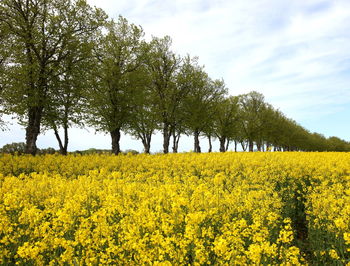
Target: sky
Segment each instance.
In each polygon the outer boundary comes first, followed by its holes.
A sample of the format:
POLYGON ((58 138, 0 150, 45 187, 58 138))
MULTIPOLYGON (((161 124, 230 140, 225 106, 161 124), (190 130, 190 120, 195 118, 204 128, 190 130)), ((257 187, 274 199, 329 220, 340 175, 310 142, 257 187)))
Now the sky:
MULTIPOLYGON (((162 37, 169 34, 173 41, 173 51, 180 55, 198 56, 200 64, 204 65, 209 76, 214 79, 223 78, 231 95, 243 94, 253 90, 260 92, 265 96, 265 100, 310 131, 321 133, 327 137, 334 136, 350 141, 350 20, 350 0, 344 0, 130 0, 86 0, 90 5, 102 8, 112 18, 117 19, 120 14, 131 23, 142 26, 148 40, 153 36, 162 37)), ((97 135, 93 129, 71 129, 70 134, 70 151, 92 148, 110 148, 110 136, 99 133, 97 135)), ((0 146, 13 142, 25 141, 25 130, 14 123, 9 127, 10 131, 0 132, 0 146)), ((58 147, 52 132, 47 132, 38 137, 38 147, 58 147)), ((121 148, 142 151, 141 142, 122 135, 121 148)), ((183 137, 180 141, 180 151, 188 151, 194 148, 192 138, 183 137)), ((158 133, 153 139, 151 151, 156 152, 162 149, 162 137, 158 133)), ((204 139, 200 141, 205 151, 208 142, 204 139)), ((218 150, 217 142, 213 148, 218 150)))

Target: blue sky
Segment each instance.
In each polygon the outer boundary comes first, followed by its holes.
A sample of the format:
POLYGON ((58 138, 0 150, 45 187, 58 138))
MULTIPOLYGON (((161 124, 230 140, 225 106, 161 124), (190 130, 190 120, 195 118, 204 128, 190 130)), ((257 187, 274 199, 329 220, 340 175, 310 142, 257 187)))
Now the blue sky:
MULTIPOLYGON (((112 17, 117 18, 119 14, 125 17, 131 22, 142 26, 147 37, 170 35, 173 40, 173 50, 182 55, 199 56, 200 63, 204 65, 211 78, 223 78, 231 94, 235 95, 255 90, 264 94, 267 101, 306 128, 328 136, 338 136, 350 142, 350 30, 350 0, 291 0, 287 1, 275 0, 153 0, 87 0, 91 4, 102 8, 112 17)), ((71 133, 70 150, 83 149, 91 147, 102 148, 109 148, 110 140, 108 135, 94 134, 94 129, 84 130, 73 129, 71 133)), ((24 141, 25 132, 19 126, 13 125, 11 131, 1 132, 0 146, 10 142, 24 141)), ((51 131, 38 137, 38 147, 57 146, 56 141, 51 131)), ((121 139, 122 149, 131 148, 142 151, 142 145, 128 136, 121 139)), ((192 139, 184 138, 179 142, 183 151, 192 149, 192 139)), ((158 134, 154 139, 152 151, 161 151, 161 138, 158 134)), ((207 141, 203 140, 203 148, 205 149, 207 141)))

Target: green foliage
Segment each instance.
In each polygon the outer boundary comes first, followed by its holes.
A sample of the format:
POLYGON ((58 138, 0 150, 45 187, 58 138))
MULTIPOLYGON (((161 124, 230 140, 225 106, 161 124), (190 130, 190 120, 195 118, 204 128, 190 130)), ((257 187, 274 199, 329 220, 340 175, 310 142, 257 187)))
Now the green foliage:
POLYGON ((213 122, 213 135, 219 139, 220 143, 220 152, 226 151, 225 142, 235 138, 236 140, 237 135, 238 129, 237 129, 241 113, 240 115, 238 101, 238 97, 232 96, 223 99, 216 105, 215 114, 215 119, 213 122))
POLYGON ((47 147, 49 148, 40 149, 38 150, 38 154, 42 155, 47 154, 54 154, 58 152, 53 148, 51 147, 47 147))
POLYGON ((99 9, 92 8, 83 0, 36 0, 32 1, 4 0, 0 3, 0 31, 12 45, 7 57, 6 74, 3 91, 5 109, 15 114, 26 128, 26 151, 35 155, 36 149, 36 140, 39 133, 43 117, 52 113, 49 107, 60 105, 57 99, 61 92, 58 82, 64 80, 65 75, 70 75, 71 71, 64 68, 66 60, 73 60, 72 55, 82 43, 83 39, 88 40, 104 21, 107 16, 99 9))
MULTIPOLYGON (((4 145, 0 150, 0 153, 5 153, 15 155, 15 154, 20 155, 24 154, 25 152, 25 143, 21 142, 17 143, 13 143, 4 145)), ((47 154, 55 154, 56 152, 57 151, 53 148, 49 147, 50 148, 40 149, 38 150, 38 154, 42 154, 40 155, 47 154)))
POLYGON ((204 70, 204 67, 198 65, 198 58, 190 58, 189 56, 185 58, 184 63, 178 76, 178 84, 188 91, 183 102, 182 110, 184 115, 184 125, 191 135, 194 132, 204 132, 209 126, 211 121, 214 117, 215 109, 223 98, 227 91, 223 82, 221 81, 212 81, 204 70))
POLYGON ((131 154, 129 155, 135 155, 139 154, 139 152, 135 150, 131 149, 128 149, 124 151, 123 154, 127 155, 131 154))
POLYGON ((130 112, 126 126, 124 127, 124 131, 137 139, 141 140, 144 146, 144 150, 147 154, 150 152, 151 138, 154 133, 159 127, 159 117, 157 111, 157 104, 153 92, 150 88, 151 84, 150 77, 149 73, 145 65, 141 65, 137 72, 133 81, 134 87, 137 91, 133 96, 131 113, 130 112))
POLYGON ((2 31, 6 32, 11 42, 11 47, 8 62, 6 92, 6 107, 21 117, 26 116, 28 107, 40 106, 45 107, 52 104, 48 97, 57 93, 55 80, 68 72, 62 70, 62 62, 70 57, 72 52, 80 45, 81 38, 89 36, 97 29, 105 18, 104 14, 101 10, 92 8, 83 0, 69 1, 57 0, 49 1, 45 0, 29 1, 5 0, 1 1, 0 8, 2 31))
POLYGON ((111 152, 111 150, 103 149, 90 148, 86 150, 78 150, 71 153, 76 154, 87 155, 90 154, 110 154, 111 152))
POLYGON ((4 145, 0 150, 0 153, 4 153, 13 154, 11 155, 17 154, 19 155, 24 154, 25 150, 25 143, 21 142, 17 143, 13 143, 4 145))
POLYGON ((163 38, 159 38, 153 37, 153 38, 149 45, 148 55, 146 58, 146 66, 149 72, 150 78, 150 90, 155 100, 155 104, 154 108, 161 125, 163 133, 163 152, 168 154, 169 142, 171 134, 175 128, 178 119, 177 115, 180 111, 181 103, 187 93, 186 88, 178 86, 176 86, 176 75, 178 72, 181 61, 180 57, 175 54, 171 49, 172 40, 168 35, 163 38))
POLYGON ((134 82, 137 77, 137 70, 140 66, 144 56, 143 38, 144 34, 142 28, 128 22, 125 18, 119 17, 118 22, 110 21, 106 28, 108 34, 100 36, 95 48, 95 54, 96 64, 95 73, 96 77, 94 85, 89 92, 90 97, 88 99, 89 109, 90 115, 88 119, 90 124, 99 130, 106 132, 110 132, 114 130, 123 128, 126 124, 132 109, 132 104, 133 98, 137 92, 134 86, 134 82))
POLYGON ((241 124, 246 137, 249 143, 252 144, 253 141, 261 142, 264 126, 264 122, 266 106, 264 99, 264 96, 260 93, 253 91, 249 93, 239 96, 239 103, 241 110, 241 124))

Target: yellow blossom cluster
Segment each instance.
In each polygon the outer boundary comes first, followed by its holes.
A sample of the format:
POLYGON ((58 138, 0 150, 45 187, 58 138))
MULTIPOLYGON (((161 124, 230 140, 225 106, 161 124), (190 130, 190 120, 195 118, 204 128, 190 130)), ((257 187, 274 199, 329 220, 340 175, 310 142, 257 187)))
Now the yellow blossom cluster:
POLYGON ((315 256, 320 263, 324 264, 328 264, 332 261, 336 261, 338 265, 350 264, 350 171, 349 169, 350 159, 345 156, 343 158, 339 157, 339 160, 332 165, 333 167, 313 177, 313 184, 309 189, 306 205, 307 209, 307 215, 309 222, 309 226, 310 244, 315 256))
POLYGON ((165 265, 202 264, 241 265, 279 264, 288 265, 327 263, 332 264, 345 264, 350 262, 350 154, 344 153, 226 153, 198 154, 189 153, 161 155, 70 155, 20 156, 0 155, 0 264, 43 265, 105 265, 114 264, 131 265, 158 264, 165 265))

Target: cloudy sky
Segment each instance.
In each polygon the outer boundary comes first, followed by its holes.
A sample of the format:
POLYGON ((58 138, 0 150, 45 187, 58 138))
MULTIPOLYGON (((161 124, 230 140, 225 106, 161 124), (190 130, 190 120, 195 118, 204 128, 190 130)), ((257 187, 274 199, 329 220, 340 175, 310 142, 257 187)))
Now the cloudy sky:
MULTIPOLYGON (((350 0, 196 0, 87 0, 90 4, 104 9, 110 17, 117 18, 120 14, 133 23, 142 26, 147 37, 169 35, 173 40, 173 50, 181 55, 199 56, 200 63, 204 65, 211 78, 223 78, 232 96, 254 90, 264 94, 267 101, 307 129, 329 136, 338 136, 350 142, 350 10, 350 0)), ((93 130, 75 130, 71 132, 70 150, 83 149, 91 147, 102 148, 110 148, 109 135, 95 134, 93 130)), ((1 133, 0 145, 11 142, 24 141, 24 130, 13 124, 10 131, 1 133)), ((38 147, 57 146, 53 134, 49 132, 38 137, 38 147)), ((140 143, 125 136, 121 142, 123 149, 130 148, 142 150, 140 143)), ((192 150, 192 140, 184 138, 180 144, 183 150, 192 150)), ((161 151, 161 137, 155 136, 152 151, 161 151)))

